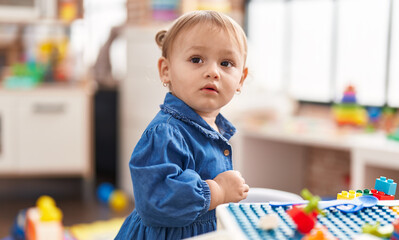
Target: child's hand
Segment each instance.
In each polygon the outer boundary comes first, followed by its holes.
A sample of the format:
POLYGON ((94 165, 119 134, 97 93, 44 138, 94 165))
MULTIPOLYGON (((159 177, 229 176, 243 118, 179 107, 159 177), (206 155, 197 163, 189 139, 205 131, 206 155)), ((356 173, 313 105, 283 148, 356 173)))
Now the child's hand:
POLYGON ((244 179, 238 171, 231 170, 219 174, 212 180, 206 180, 209 186, 211 191, 211 203, 210 210, 221 204, 231 202, 238 202, 246 198, 248 194, 249 188, 244 179))
POLYGON ((219 174, 213 179, 219 186, 222 191, 223 197, 224 195, 224 199, 223 203, 233 202, 237 202, 242 200, 246 198, 248 194, 249 188, 250 187, 246 184, 244 179, 238 171, 230 170, 232 171, 227 171, 219 174))

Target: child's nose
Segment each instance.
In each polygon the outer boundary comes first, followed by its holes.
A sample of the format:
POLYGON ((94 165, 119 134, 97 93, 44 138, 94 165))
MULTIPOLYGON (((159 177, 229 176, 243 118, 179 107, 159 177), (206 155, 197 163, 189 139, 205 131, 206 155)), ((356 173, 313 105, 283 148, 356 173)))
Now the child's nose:
POLYGON ((219 71, 218 66, 217 64, 210 64, 210 65, 207 70, 206 74, 206 78, 220 79, 220 75, 219 71))

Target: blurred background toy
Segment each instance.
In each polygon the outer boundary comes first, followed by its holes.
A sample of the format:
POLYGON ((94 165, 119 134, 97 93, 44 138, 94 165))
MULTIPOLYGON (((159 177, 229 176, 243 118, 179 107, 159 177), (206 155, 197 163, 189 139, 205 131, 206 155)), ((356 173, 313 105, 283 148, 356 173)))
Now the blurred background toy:
POLYGON ((64 232, 62 221, 62 213, 60 209, 56 205, 54 199, 49 196, 44 195, 44 196, 39 197, 36 203, 36 207, 29 208, 26 212, 25 231, 25 235, 27 240, 44 240, 48 239, 57 240, 63 240, 64 232))
POLYGON ((340 104, 333 105, 333 113, 336 123, 341 126, 346 125, 359 126, 363 127, 367 125, 368 119, 367 111, 361 106, 357 104, 355 88, 350 84, 345 90, 340 104))
POLYGON ((388 135, 388 139, 399 141, 399 126, 394 132, 388 135))
POLYGON ((13 240, 25 240, 25 231, 26 213, 26 209, 24 209, 19 211, 14 221, 13 225, 11 229, 11 236, 13 240))
POLYGON ((17 63, 13 64, 10 68, 11 69, 10 76, 6 77, 4 81, 4 86, 11 89, 22 88, 31 88, 36 86, 43 81, 43 78, 46 71, 44 65, 36 62, 31 61, 24 63, 17 63))
POLYGON ((394 108, 386 107, 382 109, 381 123, 381 127, 383 131, 387 134, 391 134, 394 131, 395 127, 395 110, 394 108))
POLYGON ((379 107, 369 107, 367 108, 368 118, 368 123, 366 129, 366 131, 371 132, 373 132, 380 128, 381 117, 382 113, 382 109, 379 107))
POLYGON ((125 209, 127 207, 128 203, 128 198, 126 194, 122 191, 118 189, 114 189, 116 188, 110 183, 102 183, 98 186, 97 191, 97 196, 100 202, 107 204, 115 211, 121 211, 125 209))

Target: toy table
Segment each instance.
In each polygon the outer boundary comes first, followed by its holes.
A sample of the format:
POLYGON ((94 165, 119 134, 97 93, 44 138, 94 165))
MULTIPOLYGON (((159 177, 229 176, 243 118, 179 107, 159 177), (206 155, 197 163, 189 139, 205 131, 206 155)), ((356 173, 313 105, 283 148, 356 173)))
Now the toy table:
MULTIPOLYGON (((266 203, 231 203, 218 206, 216 211, 217 221, 217 229, 229 232, 236 240, 275 239, 300 239, 304 236, 296 231, 296 226, 286 211, 289 207, 272 207, 266 203), (256 227, 261 216, 271 213, 276 213, 279 219, 278 228, 271 230, 263 230, 256 227)), ((392 208, 384 206, 376 206, 369 208, 365 208, 355 213, 344 213, 334 208, 326 209, 325 217, 319 214, 317 218, 318 222, 316 226, 324 226, 328 230, 328 234, 340 240, 353 239, 361 235, 362 227, 365 223, 374 224, 378 222, 383 226, 390 224, 399 216, 392 208)))

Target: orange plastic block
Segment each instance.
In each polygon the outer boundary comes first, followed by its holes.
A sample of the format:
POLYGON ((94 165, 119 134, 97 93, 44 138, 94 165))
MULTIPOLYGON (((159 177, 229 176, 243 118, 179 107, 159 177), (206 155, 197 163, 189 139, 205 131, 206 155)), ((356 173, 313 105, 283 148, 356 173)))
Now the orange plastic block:
MULTIPOLYGON (((391 209, 392 210, 399 215, 399 206, 394 206, 389 208, 391 209)), ((398 228, 398 230, 399 230, 399 229, 398 228)))
POLYGON ((61 221, 40 221, 41 215, 39 208, 28 208, 26 215, 26 219, 25 234, 27 240, 46 240, 50 239, 55 240, 64 240, 63 231, 63 226, 61 221))

